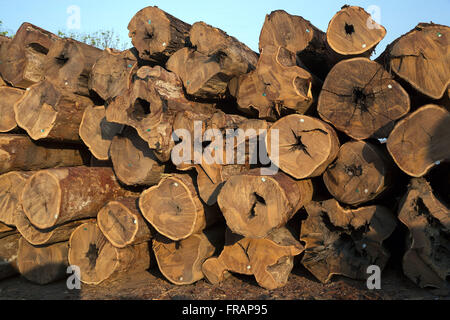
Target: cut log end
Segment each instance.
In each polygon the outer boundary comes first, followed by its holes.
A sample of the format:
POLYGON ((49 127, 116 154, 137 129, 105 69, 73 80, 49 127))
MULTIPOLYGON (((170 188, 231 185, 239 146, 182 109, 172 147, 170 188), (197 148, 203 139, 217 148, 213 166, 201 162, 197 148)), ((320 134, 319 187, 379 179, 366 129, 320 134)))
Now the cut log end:
POLYGON ((14 109, 14 105, 22 96, 24 92, 23 90, 16 88, 9 87, 5 86, 0 86, 0 95, 2 98, 0 101, 0 112, 1 116, 0 123, 0 133, 9 132, 17 128, 17 126, 14 109))
POLYGON ((15 226, 16 222, 14 217, 17 210, 20 204, 20 197, 27 178, 29 178, 33 173, 21 172, 10 172, 0 176, 0 221, 6 224, 11 226, 15 226))

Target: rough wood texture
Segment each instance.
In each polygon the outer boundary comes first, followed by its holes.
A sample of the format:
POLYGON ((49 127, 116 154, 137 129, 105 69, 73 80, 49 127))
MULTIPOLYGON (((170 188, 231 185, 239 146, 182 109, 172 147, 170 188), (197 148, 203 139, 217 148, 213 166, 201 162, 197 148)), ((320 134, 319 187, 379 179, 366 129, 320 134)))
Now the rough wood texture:
POLYGON ((81 139, 96 159, 101 160, 107 160, 110 158, 109 151, 113 138, 123 130, 123 125, 115 123, 109 122, 106 119, 106 111, 105 106, 88 106, 84 111, 79 130, 79 135, 81 139))
POLYGON ((408 191, 399 204, 399 220, 408 227, 409 231, 407 246, 407 250, 403 258, 403 270, 406 276, 420 287, 431 287, 445 289, 450 289, 449 274, 450 276, 450 254, 449 250, 450 246, 450 208, 443 202, 434 196, 433 191, 427 181, 423 179, 413 178, 410 183, 408 191))
POLYGON ((103 100, 108 101, 123 93, 128 87, 129 78, 134 69, 137 68, 138 60, 138 51, 134 48, 122 51, 117 51, 113 49, 106 48, 97 60, 92 68, 89 79, 88 88, 97 93, 103 100))
POLYGON ((139 206, 145 219, 161 234, 170 239, 176 241, 185 239, 196 233, 198 233, 218 221, 220 214, 216 208, 205 206, 198 196, 196 187, 192 178, 187 174, 172 174, 163 178, 158 185, 152 187, 144 191, 141 195, 139 201, 139 206))
POLYGON ((310 180, 306 180, 296 181, 284 173, 280 172, 274 175, 261 175, 259 168, 254 170, 231 177, 222 188, 218 197, 218 204, 226 220, 228 227, 235 233, 250 238, 263 238, 273 231, 285 225, 287 221, 291 219, 297 211, 311 200, 313 192, 312 184, 310 180))
POLYGON ((73 232, 69 240, 70 246, 68 257, 70 265, 76 265, 80 267, 81 281, 86 284, 98 284, 107 279, 112 279, 125 272, 138 271, 142 271, 148 269, 150 265, 150 259, 149 244, 146 242, 136 245, 123 248, 117 248, 112 245, 102 233, 96 223, 86 223, 76 228, 73 232))
POLYGON ((19 244, 20 234, 16 233, 5 237, 0 237, 0 280, 13 276, 19 273, 19 270, 17 264, 17 260, 19 244))
POLYGON ((112 140, 110 151, 110 154, 116 176, 119 180, 127 185, 142 185, 151 186, 157 184, 161 179, 165 169, 165 165, 161 164, 157 159, 153 150, 149 149, 148 144, 140 138, 134 129, 126 128, 125 129, 122 135, 115 136, 112 140))
POLYGON ((20 26, 12 40, 6 45, 2 45, 0 55, 0 73, 5 81, 16 87, 22 88, 26 88, 44 79, 44 63, 47 53, 54 42, 60 38, 53 34, 29 23, 25 22, 20 26))
POLYGON ((394 168, 382 149, 370 143, 362 141, 352 141, 342 145, 336 160, 333 164, 331 164, 323 175, 323 180, 328 190, 338 201, 351 205, 358 205, 367 202, 376 198, 386 190, 393 183, 393 172, 394 168))
POLYGON ((409 175, 415 177, 420 177, 424 175, 433 167, 441 163, 450 159, 450 149, 448 146, 450 139, 450 112, 441 107, 436 105, 425 105, 403 119, 399 121, 390 135, 387 142, 387 147, 390 154, 399 168, 409 175))
POLYGON ((381 65, 366 58, 355 58, 340 62, 331 70, 326 79, 319 97, 317 109, 321 118, 332 124, 339 130, 344 132, 352 138, 360 140, 370 138, 386 138, 394 127, 395 121, 407 114, 410 109, 410 98, 406 91, 385 71, 381 65))
POLYGON ((321 175, 336 157, 338 153, 340 144, 336 133, 332 127, 326 123, 316 118, 300 115, 290 115, 282 118, 272 125, 267 134, 266 143, 266 148, 273 163, 286 173, 297 179, 304 179, 321 175), (271 137, 274 134, 279 134, 278 145, 272 146, 272 143, 276 143, 277 139, 271 137), (278 150, 278 154, 273 154, 273 149, 278 150))
POLYGON ((224 281, 225 280, 232 275, 231 274, 227 269, 226 271, 226 267, 218 257, 211 257, 204 261, 202 265, 202 271, 204 275, 204 276, 210 283, 214 285, 224 281))
POLYGON ((45 79, 70 92, 85 96, 90 96, 88 84, 91 71, 95 63, 102 53, 100 49, 72 39, 64 38, 56 41, 51 47, 46 57, 44 65, 45 79))
POLYGON ((20 238, 19 243, 17 262, 20 274, 30 281, 37 284, 43 285, 60 280, 66 277, 67 275, 66 271, 69 264, 68 261, 68 257, 69 243, 66 241, 57 243, 43 247, 35 247, 28 243, 24 238, 20 238))
POLYGON ((390 236, 396 227, 396 219, 388 209, 381 206, 372 206, 355 209, 344 209, 335 199, 322 202, 311 202, 306 208, 309 217, 302 222, 300 240, 305 243, 305 253, 301 261, 304 266, 319 280, 324 283, 330 282, 333 275, 343 275, 353 279, 367 280, 367 267, 371 265, 377 265, 382 271, 385 266, 390 255, 388 251, 383 247, 382 242, 390 236))
POLYGON ((33 225, 41 229, 47 229, 65 222, 88 218, 95 217, 100 209, 109 201, 121 196, 127 195, 127 191, 120 186, 111 168, 103 167, 69 167, 71 168, 51 169, 39 171, 27 180, 21 196, 21 200, 25 214, 33 225))
POLYGON ((89 98, 73 94, 61 89, 48 81, 45 80, 31 86, 22 97, 14 106, 14 110, 16 115, 16 121, 19 126, 27 131, 28 134, 33 140, 46 139, 69 142, 80 142, 79 129, 85 109, 94 104, 89 98))
POLYGON ((450 44, 450 27, 436 24, 420 23, 413 30, 399 38, 387 47, 385 51, 377 60, 380 63, 385 66, 386 70, 392 71, 399 77, 408 83, 419 92, 433 99, 440 99, 445 94, 450 83, 450 56, 448 52, 450 44))
POLYGON ((0 134, 0 173, 5 173, 11 171, 18 171, 22 170, 27 171, 58 167, 77 166, 83 164, 83 153, 78 149, 63 149, 56 147, 52 148, 48 147, 44 147, 36 144, 28 137, 24 135, 0 134))
POLYGON ((5 86, 0 86, 0 95, 2 98, 0 101, 0 133, 10 132, 17 128, 17 124, 15 118, 14 105, 22 96, 24 92, 23 90, 16 88, 9 87, 5 86))
POLYGON ((150 241, 153 236, 151 231, 140 211, 138 207, 138 197, 129 197, 111 201, 100 210, 97 217, 97 222, 98 226, 106 238, 117 248, 124 248, 124 247, 150 241))
POLYGON ((7 225, 1 222, 0 223, 0 239, 4 237, 8 236, 15 233, 18 233, 15 227, 7 225))
POLYGON ((153 241, 153 248, 159 269, 166 279, 172 283, 178 285, 185 285, 193 283, 204 278, 202 270, 202 266, 205 260, 213 256, 217 249, 223 241, 223 229, 212 228, 204 231, 200 233, 194 234, 187 238, 180 241, 173 241, 158 234, 153 241))
POLYGON ((149 6, 136 13, 128 25, 129 35, 132 41, 133 46, 138 50, 140 58, 147 60, 155 60, 164 63, 174 52, 188 44, 189 31, 192 26, 174 17, 155 6, 149 6))
POLYGON ((355 6, 350 6, 346 5, 331 19, 327 31, 327 41, 330 47, 336 52, 342 55, 361 55, 370 56, 376 46, 386 35, 386 29, 374 21, 369 14, 363 8, 355 6))

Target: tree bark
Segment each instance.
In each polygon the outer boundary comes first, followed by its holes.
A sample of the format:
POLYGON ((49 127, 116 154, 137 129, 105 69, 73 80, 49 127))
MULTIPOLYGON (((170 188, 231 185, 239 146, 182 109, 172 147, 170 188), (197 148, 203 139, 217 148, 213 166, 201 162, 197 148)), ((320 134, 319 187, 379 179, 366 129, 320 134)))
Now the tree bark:
POLYGON ((0 86, 0 95, 2 98, 0 101, 0 112, 1 116, 0 121, 0 133, 10 132, 17 129, 17 125, 15 117, 14 104, 21 98, 24 93, 24 91, 20 89, 4 86, 0 86))
POLYGON ((118 248, 124 248, 124 247, 150 241, 153 236, 153 234, 147 223, 141 213, 138 206, 139 197, 128 197, 111 201, 100 210, 97 217, 97 223, 99 228, 112 245, 118 248))
POLYGON ((3 237, 0 236, 0 280, 2 280, 20 273, 17 264, 17 260, 19 244, 20 234, 16 233, 11 235, 3 237))
POLYGON ((321 118, 332 124, 339 130, 344 132, 351 137, 358 140, 370 138, 386 138, 392 130, 396 121, 408 113, 410 109, 410 99, 408 93, 385 71, 381 65, 366 58, 355 58, 340 62, 329 73, 324 83, 319 99, 317 109, 321 118))
POLYGON ((93 102, 89 98, 73 94, 61 89, 48 81, 45 80, 30 87, 19 101, 14 105, 14 109, 17 123, 21 128, 25 129, 33 140, 45 139, 66 142, 80 142, 79 129, 85 109, 92 106, 93 102))
POLYGON ((27 180, 21 196, 21 200, 25 214, 33 225, 41 229, 48 229, 65 222, 89 218, 97 216, 98 211, 109 201, 121 196, 127 195, 127 191, 120 186, 111 168, 103 167, 69 167, 71 168, 52 169, 40 171, 27 180))

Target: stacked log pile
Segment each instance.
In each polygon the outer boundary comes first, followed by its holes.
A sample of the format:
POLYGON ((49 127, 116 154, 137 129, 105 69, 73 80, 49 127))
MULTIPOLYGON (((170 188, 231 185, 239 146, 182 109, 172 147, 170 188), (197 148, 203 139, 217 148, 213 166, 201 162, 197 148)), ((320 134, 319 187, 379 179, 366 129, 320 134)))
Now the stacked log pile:
POLYGON ((360 7, 344 6, 331 20, 326 33, 307 20, 278 9, 266 16, 260 35, 258 53, 225 32, 203 22, 188 24, 155 7, 142 8, 130 21, 128 29, 134 47, 126 51, 101 50, 72 39, 62 38, 25 22, 12 39, 0 38, 0 191, 0 280, 19 273, 32 282, 44 284, 67 277, 67 266, 79 266, 81 282, 94 285, 123 273, 158 268, 167 280, 176 285, 191 284, 204 278, 213 284, 225 281, 233 272, 253 276, 259 285, 271 290, 285 285, 296 262, 322 282, 330 282, 334 274, 364 280, 369 266, 377 265, 381 270, 398 254, 405 275, 419 286, 448 289, 450 273, 450 99, 450 27, 424 22, 389 45, 376 61, 370 58, 387 31, 360 7))

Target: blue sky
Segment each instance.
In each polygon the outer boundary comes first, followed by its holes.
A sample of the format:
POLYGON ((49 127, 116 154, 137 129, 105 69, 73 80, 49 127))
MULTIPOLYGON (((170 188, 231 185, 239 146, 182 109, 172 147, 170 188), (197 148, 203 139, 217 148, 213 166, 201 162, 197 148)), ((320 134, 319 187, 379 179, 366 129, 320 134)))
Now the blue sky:
POLYGON ((300 15, 309 20, 320 29, 326 31, 329 21, 343 4, 357 5, 366 9, 374 5, 379 7, 380 11, 381 24, 385 26, 388 31, 386 37, 378 47, 377 53, 381 53, 390 42, 413 28, 420 22, 427 22, 431 21, 441 24, 450 25, 450 0, 383 0, 379 1, 373 0, 366 1, 358 0, 351 1, 323 0, 227 0, 174 0, 154 1, 132 0, 14 0, 0 0, 0 18, 3 22, 3 26, 15 32, 21 23, 27 21, 50 31, 66 30, 68 17, 67 8, 72 5, 80 7, 81 27, 80 32, 90 32, 102 29, 112 29, 121 36, 124 41, 128 41, 127 25, 134 14, 142 8, 151 5, 155 5, 173 15, 191 24, 197 21, 203 21, 222 29, 257 51, 259 35, 266 14, 277 9, 283 9, 292 14, 300 15))

